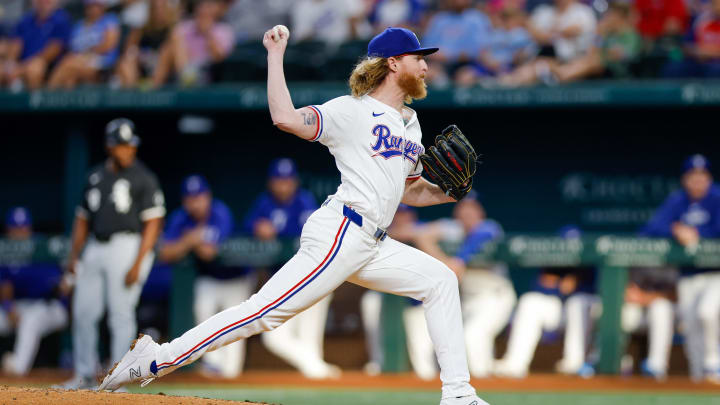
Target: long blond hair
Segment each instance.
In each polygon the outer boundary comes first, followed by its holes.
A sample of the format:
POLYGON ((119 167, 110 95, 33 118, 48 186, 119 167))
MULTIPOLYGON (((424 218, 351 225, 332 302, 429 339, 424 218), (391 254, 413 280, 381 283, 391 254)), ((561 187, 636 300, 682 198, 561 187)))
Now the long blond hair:
POLYGON ((366 95, 379 86, 386 77, 390 71, 387 58, 379 57, 365 57, 355 67, 349 79, 349 86, 353 97, 360 97, 366 95))
MULTIPOLYGON (((387 76, 390 71, 389 63, 387 58, 377 57, 365 57, 355 67, 352 72, 348 82, 353 97, 361 97, 371 92, 379 86, 387 76)), ((414 98, 409 95, 405 95, 404 104, 411 104, 414 98)))

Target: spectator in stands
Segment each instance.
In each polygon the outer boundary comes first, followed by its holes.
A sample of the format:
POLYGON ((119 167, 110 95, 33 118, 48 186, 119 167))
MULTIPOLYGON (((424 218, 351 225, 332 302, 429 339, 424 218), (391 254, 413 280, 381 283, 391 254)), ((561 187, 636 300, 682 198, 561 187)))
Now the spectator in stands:
POLYGON ((651 41, 655 41, 662 37, 676 37, 682 35, 688 27, 689 18, 685 1, 683 0, 635 0, 633 3, 635 12, 637 19, 637 29, 643 37, 651 41))
MULTIPOLYGON (((640 68, 640 74, 644 76, 656 77, 662 75, 664 67, 670 62, 679 62, 683 60, 683 38, 688 29, 690 17, 687 8, 689 3, 685 0, 665 0, 661 1, 651 0, 635 0, 634 5, 634 14, 638 30, 645 40, 644 55, 640 68)), ((668 74, 673 75, 672 68, 668 74)))
POLYGON ((161 48, 160 57, 152 80, 155 87, 163 85, 168 79, 171 73, 175 74, 181 85, 188 86, 207 83, 211 81, 210 69, 212 65, 222 62, 231 52, 235 42, 233 30, 229 25, 218 21, 223 10, 223 5, 220 0, 199 0, 195 5, 192 18, 185 20, 174 28, 168 42, 161 48))
POLYGON ((293 3, 291 11, 291 25, 292 33, 290 40, 296 42, 308 40, 315 40, 334 45, 353 39, 365 38, 369 36, 372 30, 366 18, 365 2, 361 0, 299 0, 293 3))
POLYGON ((71 21, 69 15, 63 10, 58 7, 58 0, 33 0, 33 9, 22 18, 11 33, 5 62, 0 71, 0 84, 5 84, 17 91, 25 85, 30 89, 39 89, 45 82, 46 74, 66 47, 71 27, 71 21))
MULTIPOLYGON (((122 7, 119 13, 119 17, 122 33, 126 34, 130 31, 142 28, 147 22, 150 17, 151 0, 121 0, 122 7)), ((179 0, 172 0, 173 5, 177 7, 179 0)))
POLYGON ((373 5, 368 18, 373 27, 375 32, 380 32, 386 28, 391 26, 396 27, 403 27, 415 31, 420 27, 424 15, 425 7, 424 3, 420 0, 378 0, 373 5))
MULTIPOLYGON (((11 375, 26 375, 33 365, 42 338, 51 333, 64 328, 68 325, 67 299, 60 296, 59 289, 62 273, 58 264, 42 263, 10 265, 0 267, 0 302, 2 306, 0 313, 0 334, 5 336, 15 333, 15 341, 13 351, 5 353, 2 358, 2 368, 5 373, 11 375)), ((32 220, 29 211, 21 206, 10 210, 6 219, 6 238, 16 241, 26 241, 32 239, 32 220)))
POLYGON ((428 46, 439 47, 440 51, 428 56, 428 67, 427 80, 437 86, 441 86, 448 81, 448 73, 451 78, 457 69, 472 62, 481 51, 484 37, 486 38, 491 26, 490 21, 483 12, 473 7, 471 0, 445 0, 445 9, 433 16, 428 23, 428 27, 423 36, 423 41, 428 46))
POLYGON ((9 40, 14 28, 24 13, 25 0, 6 0, 0 4, 0 84, 2 80, 2 72, 4 68, 10 42, 9 40))
POLYGON ((643 329, 647 329, 648 341, 648 357, 642 361, 640 369, 643 374, 662 380, 666 379, 674 328, 674 305, 672 301, 674 299, 678 273, 674 268, 635 268, 630 271, 630 280, 625 291, 625 302, 622 309, 622 329, 626 332, 631 333, 643 329))
MULTIPOLYGON (((245 220, 244 227, 245 231, 260 240, 269 241, 281 238, 298 238, 307 219, 317 207, 315 200, 311 193, 300 188, 296 165, 290 158, 273 159, 268 172, 268 190, 258 196, 245 220)), ((304 376, 314 379, 335 378, 339 376, 341 371, 338 367, 323 361, 323 347, 325 326, 332 293, 308 309, 271 331, 263 333, 261 337, 264 344, 270 351, 300 371, 304 376)))
MULTIPOLYGON (((502 359, 495 364, 494 371, 497 375, 514 378, 523 378, 527 375, 532 360, 543 331, 552 332, 565 326, 563 358, 555 365, 558 371, 565 374, 581 374, 585 359, 585 354, 591 327, 591 309, 600 302, 594 294, 594 274, 590 268, 569 268, 546 268, 541 271, 533 289, 520 297, 513 321, 507 350, 502 359)), ((560 235, 570 243, 580 243, 580 230, 574 226, 565 226, 560 231, 560 235)))
MULTIPOLYGON (((257 41, 261 39, 268 28, 280 24, 290 26, 290 9, 294 0, 274 0, 268 1, 246 0, 233 0, 229 6, 224 18, 225 22, 232 26, 236 38, 238 43, 257 41)), ((293 37, 296 33, 293 29, 293 37)))
POLYGON ((707 0, 686 0, 684 5, 686 6, 689 17, 691 22, 693 22, 695 18, 711 10, 712 8, 711 2, 707 0))
POLYGON ((631 76, 632 65, 639 60, 642 50, 642 40, 632 24, 629 5, 616 1, 609 4, 609 8, 598 26, 598 33, 597 44, 591 48, 589 52, 581 57, 565 64, 555 63, 548 63, 555 80, 561 83, 571 82, 595 76, 601 76, 613 78, 627 78, 631 76))
POLYGON ((460 289, 462 294, 465 323, 465 332, 470 373, 475 377, 488 377, 491 373, 494 357, 494 343, 496 336, 507 326, 516 298, 516 294, 507 276, 507 268, 503 265, 479 266, 470 262, 471 258, 489 243, 501 239, 504 235, 501 226, 493 220, 486 218, 485 211, 475 192, 471 191, 468 195, 456 204, 453 210, 453 221, 441 220, 429 224, 417 234, 415 241, 417 247, 443 262, 455 272, 460 280, 460 289), (455 242, 461 245, 454 255, 448 255, 440 248, 439 241, 455 242))
POLYGON ((123 87, 133 87, 137 85, 141 75, 148 76, 154 72, 159 73, 156 69, 163 46, 167 43, 171 33, 179 18, 180 10, 175 0, 151 0, 147 22, 142 26, 131 30, 126 38, 123 52, 117 66, 116 73, 119 84, 123 87))
POLYGON ((48 83, 50 89, 64 88, 69 90, 79 84, 97 82, 100 78, 100 74, 107 72, 114 66, 119 54, 119 47, 120 31, 118 19, 114 14, 106 12, 106 0, 84 0, 85 8, 85 18, 74 26, 69 41, 69 53, 64 56, 52 73, 48 83))
POLYGON ((533 13, 527 27, 529 32, 540 47, 538 59, 521 66, 509 74, 500 77, 500 84, 513 87, 533 84, 540 80, 549 84, 553 82, 551 63, 565 64, 583 57, 590 49, 595 36, 597 22, 593 10, 588 6, 575 0, 555 0, 554 6, 544 5, 539 6, 533 13))
POLYGON ((488 11, 491 23, 491 27, 484 38, 482 46, 476 61, 472 64, 459 69, 455 77, 456 84, 463 86, 469 86, 475 84, 478 78, 485 76, 494 76, 509 72, 515 67, 523 64, 535 55, 536 51, 534 41, 524 26, 525 12, 521 7, 510 4, 510 2, 497 1, 490 4, 488 11))
POLYGON ((4 0, 0 5, 0 34, 5 35, 11 34, 15 26, 20 20, 26 11, 27 0, 4 0))
POLYGON ((720 0, 712 0, 710 9, 696 18, 690 30, 689 40, 685 47, 686 54, 684 60, 670 62, 663 68, 663 77, 700 77, 715 78, 720 77, 720 0))
MULTIPOLYGON (((688 157, 683 166, 682 184, 683 188, 670 195, 656 212, 642 232, 646 235, 658 237, 673 238, 691 252, 697 248, 701 238, 720 238, 720 187, 713 182, 708 159, 701 154, 688 157)), ((678 309, 682 330, 685 336, 685 351, 688 359, 691 379, 698 381, 704 378, 720 384, 720 273, 715 269, 682 268, 677 288, 678 309)))
MULTIPOLYGON (((209 185, 204 177, 199 175, 191 175, 182 182, 182 207, 174 211, 169 218, 160 252, 160 259, 169 262, 177 262, 188 256, 194 257, 198 275, 195 284, 194 303, 193 307, 196 323, 202 322, 218 312, 239 304, 249 298, 256 286, 255 276, 248 276, 247 270, 223 265, 215 261, 220 245, 230 237, 234 226, 232 214, 226 204, 213 196, 209 185)), ((244 362, 245 352, 244 341, 207 353, 203 358, 203 365, 205 373, 226 378, 233 378, 240 374, 244 362)))

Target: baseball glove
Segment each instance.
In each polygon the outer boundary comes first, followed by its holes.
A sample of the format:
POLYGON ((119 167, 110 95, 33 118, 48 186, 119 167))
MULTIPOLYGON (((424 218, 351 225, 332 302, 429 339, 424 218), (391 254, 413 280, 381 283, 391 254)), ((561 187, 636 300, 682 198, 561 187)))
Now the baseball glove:
POLYGON ((478 156, 471 144, 456 125, 451 125, 443 130, 441 134, 436 136, 434 146, 430 146, 420 157, 424 170, 433 182, 439 186, 446 194, 457 200, 461 199, 472 189, 472 177, 475 173, 478 156))

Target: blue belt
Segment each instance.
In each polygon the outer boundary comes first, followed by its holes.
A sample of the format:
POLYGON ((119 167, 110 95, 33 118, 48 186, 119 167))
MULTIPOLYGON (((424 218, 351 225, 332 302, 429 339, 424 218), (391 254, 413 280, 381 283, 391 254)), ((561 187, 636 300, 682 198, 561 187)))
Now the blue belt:
MULTIPOLYGON (((362 228, 363 224, 363 217, 358 213, 346 205, 343 205, 343 215, 349 219, 349 220, 357 225, 362 228)), ((383 241, 387 235, 387 231, 380 228, 377 228, 373 236, 377 240, 383 241)))
MULTIPOLYGON (((354 223, 365 232, 372 235, 375 240, 382 241, 386 238, 388 232, 378 227, 373 231, 363 226, 364 220, 361 214, 360 214, 348 206, 338 201, 333 201, 332 198, 329 198, 321 205, 326 206, 331 205, 332 208, 339 210, 339 205, 342 204, 342 214, 352 222, 354 223)), ((374 226, 371 222, 369 228, 371 228, 374 226)))

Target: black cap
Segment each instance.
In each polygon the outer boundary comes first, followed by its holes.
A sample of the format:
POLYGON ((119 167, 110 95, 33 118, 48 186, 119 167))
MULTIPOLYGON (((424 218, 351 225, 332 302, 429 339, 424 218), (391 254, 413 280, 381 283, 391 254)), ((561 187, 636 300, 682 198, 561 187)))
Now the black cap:
POLYGON ((106 145, 109 147, 115 146, 121 144, 126 144, 137 147, 140 143, 140 139, 135 130, 135 125, 131 120, 124 118, 118 118, 111 121, 107 124, 105 132, 106 134, 106 145))

